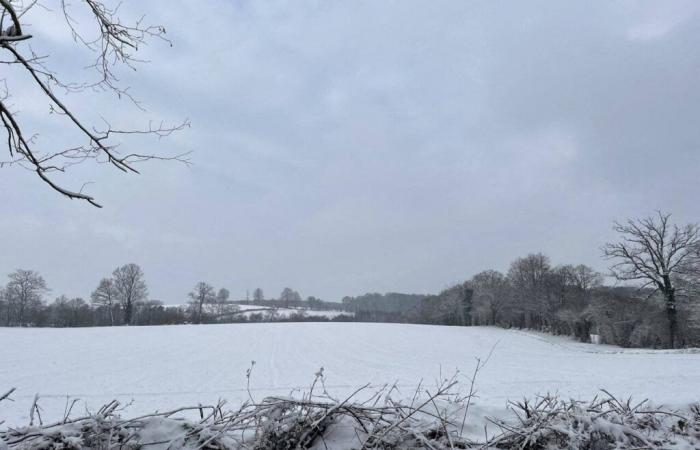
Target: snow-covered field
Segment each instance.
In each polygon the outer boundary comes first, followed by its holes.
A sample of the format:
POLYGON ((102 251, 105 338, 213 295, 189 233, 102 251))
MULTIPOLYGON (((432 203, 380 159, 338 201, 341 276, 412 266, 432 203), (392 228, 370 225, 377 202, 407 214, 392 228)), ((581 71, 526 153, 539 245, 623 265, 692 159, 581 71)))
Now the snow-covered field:
POLYGON ((259 313, 265 316, 274 310, 275 317, 280 318, 287 318, 294 314, 302 314, 308 317, 326 317, 330 319, 342 315, 352 316, 354 314, 348 312, 332 310, 316 310, 296 308, 272 308, 264 306, 240 304, 236 306, 242 311, 241 314, 249 317, 254 314, 259 313))
POLYGON ((458 368, 470 374, 477 357, 484 357, 495 347, 490 360, 479 376, 475 415, 500 414, 509 400, 554 391, 566 397, 591 399, 602 387, 620 396, 628 396, 676 406, 700 401, 700 354, 690 351, 625 350, 614 347, 589 345, 547 335, 485 327, 451 327, 391 324, 335 323, 266 323, 248 324, 68 329, 32 329, 0 328, 0 392, 15 386, 14 402, 0 402, 0 421, 7 420, 5 425, 26 423, 33 396, 39 394, 44 417, 61 418, 68 398, 81 398, 81 407, 95 408, 112 399, 133 400, 129 411, 134 414, 200 403, 212 403, 222 397, 235 404, 247 398, 245 372, 254 359, 256 363, 251 380, 252 393, 257 399, 269 394, 284 395, 296 388, 307 388, 320 367, 324 367, 328 389, 341 396, 368 382, 379 384, 396 382, 408 398, 421 379, 430 383, 442 374, 450 375, 458 368))

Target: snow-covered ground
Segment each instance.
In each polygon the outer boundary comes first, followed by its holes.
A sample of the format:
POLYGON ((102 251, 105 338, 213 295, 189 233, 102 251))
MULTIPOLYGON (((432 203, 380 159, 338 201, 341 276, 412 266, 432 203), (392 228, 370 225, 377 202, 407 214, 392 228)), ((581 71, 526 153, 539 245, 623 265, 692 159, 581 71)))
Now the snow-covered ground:
POLYGON ((286 318, 294 314, 302 314, 308 317, 326 317, 330 319, 342 315, 352 316, 354 314, 348 312, 332 310, 316 310, 297 308, 272 308, 264 306, 239 304, 236 306, 242 311, 241 314, 249 317, 253 314, 259 313, 265 315, 269 314, 270 311, 274 311, 275 317, 280 318, 286 318))
MULTIPOLYGON (((240 314, 249 318, 254 314, 262 314, 266 321, 271 319, 269 315, 274 313, 274 319, 282 319, 287 318, 294 314, 302 314, 308 317, 324 317, 331 319, 341 315, 352 316, 355 314, 349 312, 334 310, 317 310, 301 308, 289 308, 264 306, 248 304, 236 304, 234 305, 240 312, 240 314)), ((213 314, 217 314, 218 305, 214 304, 204 304, 204 311, 213 314)), ((180 304, 178 305, 166 305, 169 306, 174 306, 185 309, 189 308, 189 304, 180 304)))
POLYGON ((515 400, 540 393, 556 392, 566 397, 590 399, 603 387, 613 393, 675 406, 700 401, 700 354, 690 351, 625 350, 620 348, 577 343, 568 339, 526 332, 486 327, 450 327, 392 324, 336 323, 264 323, 246 324, 68 329, 32 329, 0 328, 0 392, 15 386, 14 402, 0 402, 0 421, 7 420, 5 425, 25 423, 35 393, 39 394, 44 417, 61 418, 68 398, 78 398, 92 409, 113 398, 133 402, 128 411, 135 414, 201 403, 212 403, 223 397, 233 404, 247 398, 245 373, 252 360, 256 361, 251 380, 252 393, 258 400, 268 394, 285 395, 296 388, 307 388, 320 367, 324 367, 328 389, 340 396, 368 382, 379 384, 396 382, 408 398, 421 379, 428 383, 459 368, 465 374, 471 373, 477 357, 486 357, 494 347, 492 357, 477 379, 478 397, 472 415, 501 414, 508 399, 515 400))

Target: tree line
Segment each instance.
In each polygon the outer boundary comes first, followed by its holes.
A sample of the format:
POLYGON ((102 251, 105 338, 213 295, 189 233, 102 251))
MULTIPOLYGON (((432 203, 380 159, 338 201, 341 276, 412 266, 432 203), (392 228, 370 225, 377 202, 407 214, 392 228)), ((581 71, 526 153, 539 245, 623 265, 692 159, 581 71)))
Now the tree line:
POLYGON ((402 294, 370 294, 342 299, 344 306, 355 313, 355 320, 456 325, 492 325, 510 328, 526 328, 575 337, 586 342, 592 339, 627 347, 667 347, 700 346, 700 236, 697 223, 678 226, 670 223, 670 215, 659 212, 654 216, 613 224, 619 239, 604 246, 601 253, 611 263, 608 277, 615 283, 606 285, 604 276, 588 266, 580 264, 553 265, 548 257, 540 252, 515 259, 505 273, 494 270, 480 272, 468 280, 444 290, 437 295, 401 298, 402 294))
MULTIPOLYGON (((0 288, 0 326, 75 327, 129 325, 164 325, 192 323, 228 323, 294 320, 298 321, 327 320, 322 317, 307 317, 304 313, 305 309, 324 310, 338 309, 340 304, 326 302, 310 295, 305 301, 297 291, 286 287, 276 299, 266 299, 261 287, 254 290, 253 299, 231 301, 229 289, 222 287, 217 290, 209 283, 202 281, 197 283, 187 295, 187 302, 183 305, 165 305, 161 301, 150 299, 144 273, 139 265, 131 263, 116 268, 110 276, 102 278, 87 300, 81 297, 69 298, 62 294, 50 303, 45 302, 50 290, 44 278, 36 271, 19 269, 8 275, 9 282, 0 288), (297 312, 281 317, 276 312, 276 308, 298 308, 297 312), (238 304, 258 305, 262 308, 252 310, 249 314, 244 314, 238 304)), ((347 320, 346 316, 336 320, 347 320)))
POLYGON ((252 298, 233 302, 226 287, 217 289, 207 282, 198 282, 189 294, 187 305, 169 306, 149 298, 143 270, 134 263, 117 267, 109 277, 102 278, 88 300, 59 296, 49 305, 44 300, 49 291, 45 280, 37 272, 21 269, 10 274, 8 283, 0 289, 0 324, 7 326, 45 326, 148 325, 194 323, 224 323, 273 320, 282 320, 274 312, 276 308, 298 308, 299 312, 283 320, 328 320, 321 317, 305 317, 303 309, 348 311, 354 316, 333 319, 344 320, 418 323, 452 325, 492 325, 510 328, 525 328, 572 336, 584 341, 599 338, 602 342, 624 346, 655 347, 700 346, 700 232, 697 224, 678 226, 670 223, 670 215, 658 212, 655 216, 614 224, 619 239, 604 246, 601 253, 611 262, 608 279, 616 281, 610 286, 602 274, 583 264, 553 265, 545 254, 534 253, 515 259, 505 273, 494 270, 486 270, 435 295, 376 293, 343 298, 342 303, 327 302, 312 296, 304 300, 297 291, 286 287, 277 298, 267 300, 261 288, 254 289, 252 298), (259 305, 261 310, 241 315, 240 304, 259 305))

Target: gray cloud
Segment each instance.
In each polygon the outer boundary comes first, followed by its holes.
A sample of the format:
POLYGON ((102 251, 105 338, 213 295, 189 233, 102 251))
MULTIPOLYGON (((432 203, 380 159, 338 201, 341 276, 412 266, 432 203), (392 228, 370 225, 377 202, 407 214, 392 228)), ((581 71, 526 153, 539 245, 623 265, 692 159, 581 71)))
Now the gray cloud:
MULTIPOLYGON (((59 198, 24 171, 2 169, 0 230, 3 234, 1 274, 20 266, 40 269, 56 294, 85 295, 116 265, 134 261, 144 266, 153 297, 178 303, 200 278, 229 288, 239 297, 258 286, 275 295, 287 284, 306 294, 337 300, 344 295, 390 290, 432 292, 485 268, 506 269, 510 260, 529 251, 545 251, 557 262, 582 262, 603 269, 598 247, 610 237, 610 220, 664 209, 675 213, 678 220, 697 220, 700 96, 697 85, 700 74, 700 6, 695 2, 617 2, 613 4, 429 2, 213 2, 207 6, 159 1, 126 5, 128 11, 143 8, 151 20, 165 23, 175 47, 153 44, 144 51, 152 63, 124 77, 149 109, 145 114, 102 96, 73 96, 81 112, 106 111, 123 124, 137 124, 150 117, 191 118, 193 128, 157 146, 176 152, 194 150, 192 168, 167 163, 143 166, 143 176, 127 177, 102 167, 77 169, 78 180, 96 180, 90 190, 107 205, 100 211, 59 198)), ((70 36, 60 31, 61 24, 37 20, 34 33, 52 50, 55 66, 68 76, 83 76, 72 67, 70 36)), ((32 101, 26 118, 44 124, 41 105, 32 101)), ((47 141, 63 142, 62 128, 52 125, 47 141)))

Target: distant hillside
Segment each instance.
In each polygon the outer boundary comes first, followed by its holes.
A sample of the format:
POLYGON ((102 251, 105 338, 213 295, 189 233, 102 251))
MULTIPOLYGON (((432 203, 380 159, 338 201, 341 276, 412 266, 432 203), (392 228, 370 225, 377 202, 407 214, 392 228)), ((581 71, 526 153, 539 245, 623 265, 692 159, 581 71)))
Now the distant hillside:
POLYGON ((342 304, 345 311, 353 312, 358 319, 371 320, 402 321, 406 313, 416 308, 427 296, 418 294, 388 293, 383 294, 377 293, 369 293, 356 297, 346 297, 342 299, 342 304))

